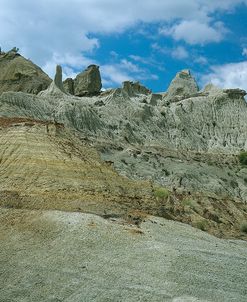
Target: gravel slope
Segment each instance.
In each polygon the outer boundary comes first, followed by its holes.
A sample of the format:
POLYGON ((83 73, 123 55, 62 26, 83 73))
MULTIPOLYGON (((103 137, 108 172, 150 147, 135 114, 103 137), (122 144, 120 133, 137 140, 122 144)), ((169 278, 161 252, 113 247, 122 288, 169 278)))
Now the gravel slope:
POLYGON ((215 301, 246 301, 247 293, 247 242, 219 239, 201 231, 180 223, 150 216, 142 224, 140 228, 123 223, 119 220, 106 220, 95 215, 79 213, 70 213, 58 211, 37 211, 6 209, 1 208, 0 213, 0 285, 0 302, 62 301, 66 302, 97 301, 101 302, 108 301, 215 301))

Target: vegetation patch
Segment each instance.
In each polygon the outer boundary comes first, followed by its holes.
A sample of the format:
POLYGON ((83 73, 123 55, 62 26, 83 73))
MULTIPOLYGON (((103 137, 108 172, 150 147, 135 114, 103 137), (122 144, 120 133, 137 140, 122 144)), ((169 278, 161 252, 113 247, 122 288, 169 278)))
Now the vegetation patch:
POLYGON ((196 209, 197 205, 196 201, 195 201, 192 199, 184 199, 183 201, 182 199, 182 204, 184 207, 188 207, 194 210, 196 209))
POLYGON ((155 188, 154 193, 155 198, 162 200, 167 199, 169 197, 170 193, 167 189, 162 187, 157 187, 159 188, 155 188))
POLYGON ((247 165, 247 151, 243 151, 241 152, 240 152, 238 156, 239 162, 243 165, 247 165))
POLYGON ((240 226, 240 230, 245 233, 247 233, 247 222, 243 222, 240 226))
POLYGON ((196 222, 195 222, 194 226, 199 229, 203 231, 206 231, 207 229, 207 222, 204 220, 200 220, 196 222))

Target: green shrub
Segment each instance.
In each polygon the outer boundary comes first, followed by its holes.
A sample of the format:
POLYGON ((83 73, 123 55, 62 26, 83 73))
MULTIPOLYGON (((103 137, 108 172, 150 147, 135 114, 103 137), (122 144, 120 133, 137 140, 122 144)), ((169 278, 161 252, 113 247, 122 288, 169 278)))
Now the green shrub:
POLYGON ((182 205, 185 206, 189 207, 193 209, 195 209, 197 206, 197 204, 194 200, 190 199, 185 199, 183 200, 182 201, 182 205))
POLYGON ((170 193, 166 188, 158 187, 160 188, 156 188, 154 191, 154 195, 156 198, 164 200, 165 199, 170 195, 170 193))
POLYGON ((247 233, 247 222, 243 222, 240 226, 240 230, 245 233, 247 233))
POLYGON ((195 223, 195 227, 203 231, 206 231, 207 227, 207 222, 204 220, 200 220, 195 223))
POLYGON ((241 152, 240 152, 238 156, 239 162, 243 165, 247 165, 247 151, 243 151, 241 152))

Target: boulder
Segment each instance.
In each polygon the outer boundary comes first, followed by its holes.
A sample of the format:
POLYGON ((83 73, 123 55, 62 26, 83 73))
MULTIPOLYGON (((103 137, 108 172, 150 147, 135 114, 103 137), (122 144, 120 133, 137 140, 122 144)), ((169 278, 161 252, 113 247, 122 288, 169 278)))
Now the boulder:
POLYGON ((36 65, 29 60, 26 59, 17 53, 18 49, 13 48, 11 51, 5 53, 3 52, 0 53, 0 71, 1 69, 0 78, 0 93, 8 91, 20 91, 35 94, 37 94, 41 91, 46 89, 50 85, 51 81, 47 74, 44 73, 41 68, 36 65))
POLYGON ((86 70, 77 75, 74 81, 74 94, 77 96, 90 96, 97 95, 99 94, 102 87, 101 78, 99 70, 99 66, 93 65, 89 65, 86 70))

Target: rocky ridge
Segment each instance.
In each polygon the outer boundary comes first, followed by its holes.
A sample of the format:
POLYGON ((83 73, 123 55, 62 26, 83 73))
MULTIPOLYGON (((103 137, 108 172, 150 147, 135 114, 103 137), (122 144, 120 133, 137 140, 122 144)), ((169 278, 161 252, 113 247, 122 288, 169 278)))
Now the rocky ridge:
POLYGON ((180 95, 181 100, 177 100, 171 103, 167 101, 167 95, 153 94, 134 85, 125 83, 123 87, 104 92, 98 96, 80 98, 63 93, 53 82, 48 89, 35 96, 23 93, 5 92, 0 97, 0 104, 1 116, 14 117, 26 117, 36 119, 55 121, 76 130, 82 138, 88 138, 101 154, 103 160, 112 162, 118 172, 132 179, 149 179, 160 185, 171 188, 175 187, 179 190, 194 191, 200 191, 215 197, 226 197, 245 202, 247 198, 246 176, 246 167, 239 164, 237 157, 240 151, 247 149, 247 125, 246 121, 247 105, 244 96, 245 92, 237 89, 220 90, 211 86, 190 96, 180 95))
POLYGON ((46 89, 52 81, 48 76, 48 75, 43 72, 41 68, 34 64, 29 60, 26 59, 17 52, 15 48, 10 51, 6 52, 0 52, 0 93, 7 91, 20 91, 30 93, 37 94, 41 91, 46 89))

